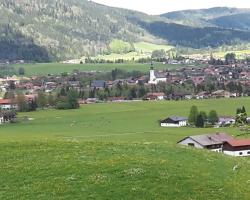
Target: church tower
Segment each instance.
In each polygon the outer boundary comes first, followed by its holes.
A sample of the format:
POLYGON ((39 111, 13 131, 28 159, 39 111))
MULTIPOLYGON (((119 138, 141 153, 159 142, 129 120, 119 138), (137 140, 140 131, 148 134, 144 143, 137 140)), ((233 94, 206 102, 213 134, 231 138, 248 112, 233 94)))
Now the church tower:
POLYGON ((149 83, 155 83, 156 75, 155 77, 155 72, 152 61, 151 63, 150 72, 150 76, 149 83))

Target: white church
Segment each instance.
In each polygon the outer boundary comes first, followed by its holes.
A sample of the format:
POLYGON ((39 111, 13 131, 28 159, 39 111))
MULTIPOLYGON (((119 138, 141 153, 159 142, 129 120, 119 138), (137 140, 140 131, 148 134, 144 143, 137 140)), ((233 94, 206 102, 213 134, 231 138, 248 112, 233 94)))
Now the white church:
POLYGON ((150 75, 149 82, 147 83, 151 84, 155 84, 155 85, 159 83, 160 82, 167 82, 167 79, 165 74, 155 73, 155 71, 152 64, 151 65, 150 71, 150 75))

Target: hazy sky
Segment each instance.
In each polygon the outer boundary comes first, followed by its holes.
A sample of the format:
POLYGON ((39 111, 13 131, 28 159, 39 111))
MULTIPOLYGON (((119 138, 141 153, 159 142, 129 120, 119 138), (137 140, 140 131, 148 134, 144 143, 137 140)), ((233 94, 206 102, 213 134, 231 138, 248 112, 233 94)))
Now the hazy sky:
POLYGON ((224 6, 228 7, 249 8, 250 8, 250 0, 92 0, 94 1, 103 4, 116 7, 120 7, 125 8, 141 11, 150 14, 160 14, 171 11, 190 9, 208 8, 213 7, 224 7, 224 6))

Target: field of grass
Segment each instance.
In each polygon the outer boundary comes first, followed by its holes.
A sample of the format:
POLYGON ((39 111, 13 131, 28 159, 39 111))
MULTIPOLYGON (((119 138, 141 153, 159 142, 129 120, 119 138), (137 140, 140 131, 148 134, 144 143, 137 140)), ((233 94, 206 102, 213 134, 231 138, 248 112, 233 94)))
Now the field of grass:
POLYGON ((120 59, 131 61, 132 60, 139 60, 140 58, 144 58, 151 57, 151 54, 148 54, 136 52, 129 52, 131 53, 121 54, 112 53, 109 55, 99 55, 94 58, 108 60, 110 60, 114 61, 120 59))
POLYGON ((218 52, 217 52, 213 54, 215 57, 224 58, 227 53, 233 53, 231 52, 235 53, 238 59, 241 59, 246 57, 246 55, 250 55, 250 49, 246 50, 242 50, 234 51, 218 52))
POLYGON ((137 52, 150 53, 151 53, 155 50, 159 50, 164 49, 162 50, 168 51, 173 48, 175 47, 168 45, 160 45, 144 42, 137 42, 139 43, 135 43, 134 46, 137 52))
POLYGON ((160 128, 157 121, 171 115, 187 116, 192 105, 197 105, 200 110, 208 111, 214 108, 221 115, 234 115, 237 107, 245 106, 248 112, 250 108, 250 98, 230 99, 157 102, 141 102, 86 105, 77 110, 62 111, 50 110, 19 114, 20 118, 27 116, 33 120, 14 124, 8 124, 0 126, 0 199, 146 199, 163 199, 222 200, 249 199, 250 191, 248 184, 250 180, 250 160, 246 158, 235 158, 202 150, 181 147, 175 143, 187 135, 210 133, 221 131, 236 135, 240 132, 237 128, 207 129, 181 128, 160 128), (232 169, 237 165, 237 171, 232 169))
MULTIPOLYGON (((23 67, 25 70, 25 74, 26 76, 37 75, 58 74, 62 73, 63 72, 71 72, 76 69, 82 71, 88 72, 93 71, 108 72, 115 68, 122 69, 127 71, 131 71, 135 70, 137 71, 148 72, 149 70, 150 64, 129 63, 117 64, 73 64, 51 63, 38 63, 36 64, 20 64, 14 65, 14 66, 17 71, 19 67, 23 67)), ((155 62, 154 67, 159 70, 166 69, 174 69, 183 67, 185 65, 167 65, 160 63, 156 63, 155 62)))
POLYGON ((155 50, 159 50, 164 49, 162 50, 168 51, 175 47, 168 45, 159 45, 146 42, 140 42, 134 43, 135 52, 125 53, 127 54, 121 54, 117 52, 121 51, 125 48, 129 49, 129 43, 120 42, 116 40, 112 43, 112 47, 111 49, 117 53, 112 53, 109 55, 99 55, 95 57, 95 58, 107 60, 111 60, 115 61, 116 60, 121 59, 129 61, 133 60, 137 60, 141 58, 146 58, 151 57, 152 52, 155 50))

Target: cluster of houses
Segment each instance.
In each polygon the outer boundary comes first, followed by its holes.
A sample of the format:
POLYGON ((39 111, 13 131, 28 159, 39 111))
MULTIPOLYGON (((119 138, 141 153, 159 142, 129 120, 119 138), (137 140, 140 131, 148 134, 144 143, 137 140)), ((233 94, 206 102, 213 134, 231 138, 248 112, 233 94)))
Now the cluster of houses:
MULTIPOLYGON (((227 155, 234 156, 250 156, 250 139, 236 139, 233 137, 227 134, 223 133, 216 133, 214 134, 196 135, 192 136, 188 136, 177 142, 178 144, 197 148, 202 149, 207 149, 211 151, 223 153, 227 155)), ((184 127, 188 125, 188 119, 185 117, 179 117, 173 116, 160 121, 161 128, 162 127, 184 127)), ((222 126, 230 124, 230 125, 235 123, 235 119, 234 119, 230 117, 220 117, 219 120, 218 125, 222 126)))
MULTIPOLYGON (((239 64, 235 65, 222 65, 218 66, 208 65, 205 67, 189 67, 178 69, 171 71, 165 71, 157 72, 151 65, 148 84, 156 85, 162 82, 176 85, 185 83, 186 82, 192 82, 196 86, 200 85, 205 83, 207 77, 212 77, 214 82, 219 83, 225 86, 232 82, 246 86, 250 86, 250 69, 248 65, 244 64, 239 64)), ((190 92, 176 93, 165 95, 165 98, 169 98, 172 99, 176 98, 183 99, 189 99, 194 98, 198 99, 217 98, 229 98, 241 96, 243 92, 239 91, 230 92, 223 89, 215 91, 202 91, 195 94, 190 92)))
MULTIPOLYGON (((170 116, 172 117, 168 117, 165 119, 160 121, 160 126, 163 127, 183 127, 188 126, 188 118, 186 117, 174 116, 170 116)), ((219 117, 218 123, 214 126, 218 127, 222 127, 229 126, 235 124, 235 119, 233 117, 225 116, 221 116, 223 117, 219 117)))
MULTIPOLYGON (((145 87, 150 88, 160 83, 165 83, 171 85, 181 85, 187 82, 191 83, 195 86, 205 83, 208 76, 212 78, 219 83, 226 85, 232 82, 236 83, 240 83, 246 87, 250 86, 250 69, 247 64, 227 65, 214 66, 207 64, 207 67, 195 67, 191 65, 173 70, 156 71, 152 64, 150 70, 149 75, 145 75, 137 77, 130 77, 122 79, 112 80, 94 80, 100 72, 80 72, 79 70, 75 70, 66 76, 60 75, 55 75, 51 74, 46 76, 18 77, 17 76, 0 78, 0 92, 7 92, 10 88, 10 81, 14 84, 17 89, 27 91, 28 94, 37 94, 38 91, 53 92, 64 86, 67 86, 79 91, 84 90, 86 95, 90 89, 103 90, 107 88, 115 87, 118 85, 127 85, 134 86, 138 84, 144 84, 145 87), (93 80, 86 84, 81 81, 85 79, 93 80)), ((213 91, 202 90, 195 93, 193 91, 187 92, 176 92, 176 91, 166 94, 166 91, 150 90, 143 99, 150 100, 165 100, 188 99, 227 98, 237 97, 244 95, 239 91, 229 92, 224 88, 219 89, 221 90, 213 91)), ((120 97, 119 102, 125 99, 120 97)), ((94 102, 91 99, 90 102, 94 102)))
POLYGON ((246 156, 250 156, 250 139, 236 139, 233 137, 227 134, 223 133, 217 133, 213 134, 209 134, 201 135, 189 136, 184 138, 178 142, 178 144, 186 146, 194 147, 200 149, 206 149, 211 151, 223 153, 227 155, 241 157, 246 156))

